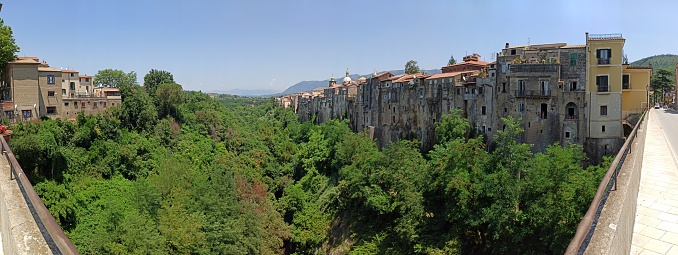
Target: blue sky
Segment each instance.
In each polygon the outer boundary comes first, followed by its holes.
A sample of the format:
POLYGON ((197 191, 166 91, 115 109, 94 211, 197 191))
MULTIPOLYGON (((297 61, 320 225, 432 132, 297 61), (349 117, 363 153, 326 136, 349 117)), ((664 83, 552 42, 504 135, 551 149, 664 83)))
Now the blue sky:
POLYGON ((13 29, 17 44, 21 47, 20 56, 36 56, 48 62, 52 67, 76 69, 83 74, 94 75, 98 70, 110 68, 136 72, 140 81, 150 69, 167 70, 188 90, 273 89, 281 91, 301 80, 323 80, 331 76, 342 77, 347 67, 352 73, 369 74, 376 70, 403 69, 408 59, 416 60, 422 69, 441 68, 453 54, 458 61, 467 53, 478 53, 487 61, 507 43, 514 45, 533 44, 560 42, 571 44, 585 44, 585 33, 622 33, 626 39, 625 51, 631 61, 657 54, 676 54, 677 35, 672 24, 678 9, 678 1, 606 1, 584 0, 550 1, 491 1, 487 0, 463 1, 259 1, 185 1, 179 0, 157 1, 93 1, 89 0, 69 1, 0 0, 4 4, 0 15, 13 29))

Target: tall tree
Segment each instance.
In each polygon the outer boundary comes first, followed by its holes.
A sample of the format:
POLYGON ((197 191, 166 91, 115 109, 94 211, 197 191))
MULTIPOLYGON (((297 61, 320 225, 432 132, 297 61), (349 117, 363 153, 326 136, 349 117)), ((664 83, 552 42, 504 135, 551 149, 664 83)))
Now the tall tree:
POLYGON ((448 62, 448 65, 451 65, 456 64, 456 61, 454 57, 453 56, 452 54, 448 62))
POLYGON ((133 71, 126 73, 123 70, 105 69, 103 70, 99 70, 97 74, 94 77, 94 81, 96 85, 100 87, 115 88, 120 88, 125 85, 135 86, 138 85, 137 80, 137 74, 133 71))
POLYGON ((120 89, 122 98, 122 102, 119 116, 120 120, 125 127, 139 131, 146 130, 154 126, 157 119, 157 112, 151 97, 138 85, 131 85, 125 84, 120 89))
MULTIPOLYGON (((670 78, 674 75, 671 71, 664 69, 660 69, 655 73, 654 73, 651 79, 651 85, 654 91, 655 98, 663 98, 664 92, 671 92, 674 83, 670 78)), ((664 99, 659 99, 662 100, 664 99)))
POLYGON ((2 77, 3 72, 8 62, 12 61, 16 58, 15 54, 21 49, 16 45, 13 35, 12 28, 4 24, 4 20, 0 18, 0 77, 2 77))
POLYGON ((420 70, 419 66, 417 65, 417 61, 411 60, 407 62, 405 66, 405 71, 407 74, 411 74, 418 73, 420 70))
POLYGON ((181 85, 177 84, 160 84, 157 88, 156 93, 156 97, 158 98, 161 105, 163 109, 167 108, 167 115, 170 115, 171 111, 171 107, 183 101, 183 90, 181 85))
POLYGON ((171 73, 167 71, 161 70, 152 69, 149 73, 144 76, 144 85, 143 83, 145 89, 149 95, 155 95, 155 91, 157 90, 159 85, 164 84, 174 84, 175 82, 171 73))

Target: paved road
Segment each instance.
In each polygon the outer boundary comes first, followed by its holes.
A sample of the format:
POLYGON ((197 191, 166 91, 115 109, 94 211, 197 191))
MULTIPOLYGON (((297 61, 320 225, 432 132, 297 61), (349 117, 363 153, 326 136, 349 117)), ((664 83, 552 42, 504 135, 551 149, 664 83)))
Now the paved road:
POLYGON ((631 254, 678 254, 678 168, 676 151, 678 147, 678 112, 661 109, 652 109, 648 121, 645 145, 638 198, 636 219, 632 241, 631 254))

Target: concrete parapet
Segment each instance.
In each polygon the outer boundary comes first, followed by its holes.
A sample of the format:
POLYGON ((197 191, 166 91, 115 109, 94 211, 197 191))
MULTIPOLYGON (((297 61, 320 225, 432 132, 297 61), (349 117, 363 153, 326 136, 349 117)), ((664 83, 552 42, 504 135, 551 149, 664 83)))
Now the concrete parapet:
POLYGON ((631 145, 631 151, 627 156, 618 174, 616 186, 613 186, 602 210, 589 244, 584 254, 629 254, 630 252, 636 213, 638 194, 647 127, 648 123, 645 120, 638 129, 636 138, 631 145))

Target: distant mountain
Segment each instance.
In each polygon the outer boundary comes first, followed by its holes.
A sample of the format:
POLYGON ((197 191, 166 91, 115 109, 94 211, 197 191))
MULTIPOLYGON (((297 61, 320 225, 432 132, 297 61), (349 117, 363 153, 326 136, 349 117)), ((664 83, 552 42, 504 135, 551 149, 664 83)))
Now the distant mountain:
MULTIPOLYGON (((291 86, 281 93, 279 94, 285 95, 297 93, 307 91, 311 91, 316 88, 321 87, 327 87, 329 83, 329 79, 319 81, 302 81, 296 84, 291 86)), ((373 74, 354 74, 348 76, 353 80, 358 80, 361 76, 368 78, 373 74)), ((431 75, 441 73, 441 69, 432 69, 430 70, 421 70, 421 72, 425 72, 431 75)), ((405 73, 405 70, 391 70, 390 73, 397 75, 405 73)), ((340 76, 335 78, 340 84, 344 77, 340 76)), ((382 73, 382 71, 377 73, 382 73)))
POLYGON ((233 90, 223 91, 211 91, 211 93, 224 94, 243 96, 253 97, 271 95, 280 93, 280 91, 278 90, 262 89, 254 89, 250 90, 246 89, 231 89, 233 90))
POLYGON ((678 55, 670 54, 660 54, 662 55, 657 55, 649 57, 644 58, 630 63, 630 65, 635 66, 647 66, 651 63, 654 71, 661 69, 666 69, 671 70, 675 72, 676 63, 678 63, 678 55))

